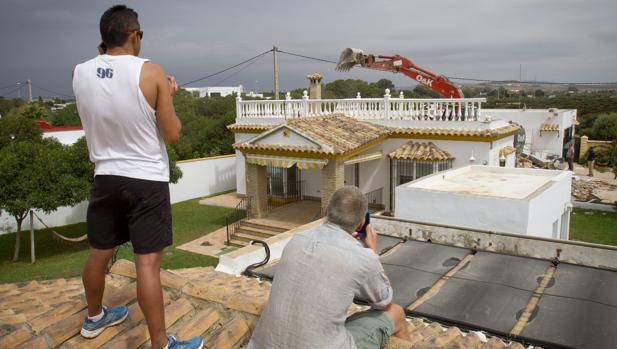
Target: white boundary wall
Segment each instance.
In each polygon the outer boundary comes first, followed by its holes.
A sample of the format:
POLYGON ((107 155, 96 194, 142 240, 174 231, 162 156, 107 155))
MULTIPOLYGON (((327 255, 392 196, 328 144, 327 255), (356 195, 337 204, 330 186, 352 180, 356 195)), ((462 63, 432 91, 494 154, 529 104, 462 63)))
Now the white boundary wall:
MULTIPOLYGON (((181 161, 176 162, 184 174, 177 184, 170 184, 170 197, 172 204, 178 202, 236 189, 236 163, 235 154, 222 156, 181 161)), ((73 207, 62 207, 50 214, 46 214, 36 211, 46 224, 53 227, 82 222, 86 221, 87 200, 73 207)), ((0 235, 16 231, 16 224, 14 218, 1 210, 0 215, 0 235)), ((22 226, 23 230, 30 230, 29 220, 27 217, 22 226)), ((44 227, 35 219, 35 229, 40 229, 44 227)))

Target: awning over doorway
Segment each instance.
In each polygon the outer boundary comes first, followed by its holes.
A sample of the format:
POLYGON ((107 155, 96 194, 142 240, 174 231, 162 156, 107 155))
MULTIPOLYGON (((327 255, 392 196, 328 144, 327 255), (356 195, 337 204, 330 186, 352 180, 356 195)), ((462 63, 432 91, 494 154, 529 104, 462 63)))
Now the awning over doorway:
POLYGON ((299 169, 321 169, 328 163, 328 159, 318 159, 304 158, 288 157, 268 155, 250 154, 246 154, 246 159, 248 163, 253 164, 264 166, 271 166, 276 167, 289 168, 296 164, 299 169))
POLYGON ((354 156, 350 158, 344 162, 344 165, 349 165, 364 162, 375 160, 382 158, 383 154, 382 151, 377 151, 379 152, 375 152, 354 156))

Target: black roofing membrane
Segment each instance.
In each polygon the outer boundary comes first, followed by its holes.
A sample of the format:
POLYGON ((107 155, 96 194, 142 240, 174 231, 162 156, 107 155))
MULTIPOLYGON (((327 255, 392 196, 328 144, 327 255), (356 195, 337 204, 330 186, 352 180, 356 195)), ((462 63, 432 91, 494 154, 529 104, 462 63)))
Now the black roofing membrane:
MULTIPOLYGON (((470 328, 484 330, 507 337, 518 320, 518 316, 527 305, 551 262, 543 260, 482 251, 476 253, 468 264, 451 277, 435 295, 416 308, 411 314, 470 328)), ((617 348, 617 272, 563 263, 559 263, 553 278, 540 298, 537 308, 518 339, 541 345, 548 348, 617 348)), ((469 253, 468 249, 412 240, 401 243, 402 239, 380 235, 378 250, 383 254, 381 262, 394 290, 393 302, 406 307, 418 298, 469 253)), ((277 268, 276 263, 256 273, 271 280, 277 268)))
POLYGON ((617 348, 617 273, 610 271, 562 263, 557 266, 554 278, 554 284, 545 290, 540 300, 536 317, 527 325, 522 333, 523 338, 539 340, 547 344, 577 348, 617 348))
POLYGON ((520 310, 525 308, 533 292, 502 285, 476 281, 459 279, 449 279, 436 295, 426 301, 414 310, 412 314, 460 324, 466 327, 471 327, 486 330, 500 334, 508 334, 517 322, 516 314, 520 310))
POLYGON ((471 252, 467 249, 449 246, 410 240, 397 247, 395 251, 381 258, 382 264, 402 266, 431 273, 439 274, 440 277, 447 272, 459 262, 463 258, 471 252))
POLYGON ((478 252, 471 260, 469 264, 450 278, 436 295, 415 309, 412 313, 488 330, 497 333, 508 334, 517 322, 517 313, 526 307, 542 276, 551 264, 547 261, 488 252, 478 252))

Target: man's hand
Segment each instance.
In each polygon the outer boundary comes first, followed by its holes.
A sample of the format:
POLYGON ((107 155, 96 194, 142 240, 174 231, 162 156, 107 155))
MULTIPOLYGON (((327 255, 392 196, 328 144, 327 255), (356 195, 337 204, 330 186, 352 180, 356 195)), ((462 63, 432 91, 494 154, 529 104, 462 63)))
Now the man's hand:
POLYGON ((168 74, 167 79, 169 83, 170 90, 170 94, 172 97, 175 96, 175 95, 178 90, 178 85, 175 78, 176 77, 170 76, 168 74))
POLYGON ((369 224, 366 228, 366 237, 363 238, 359 237, 357 232, 352 233, 352 237, 353 236, 357 239, 363 242, 367 248, 369 248, 375 252, 375 254, 378 254, 378 237, 377 232, 373 229, 371 225, 369 224))

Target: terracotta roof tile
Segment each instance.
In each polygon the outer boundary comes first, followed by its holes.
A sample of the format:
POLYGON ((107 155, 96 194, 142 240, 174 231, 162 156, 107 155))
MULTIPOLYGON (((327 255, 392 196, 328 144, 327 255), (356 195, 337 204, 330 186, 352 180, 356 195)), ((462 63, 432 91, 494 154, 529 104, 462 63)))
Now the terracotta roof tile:
POLYGON ((546 132, 550 132, 559 131, 560 128, 558 124, 553 124, 545 123, 540 126, 540 131, 546 132))
MULTIPOLYGON (((63 346, 73 348, 111 348, 118 344, 132 348, 147 347, 149 336, 143 315, 136 301, 134 264, 127 261, 118 261, 107 278, 106 301, 110 304, 127 304, 129 308, 129 317, 124 323, 106 330, 96 339, 85 340, 78 333, 86 311, 80 279, 61 279, 49 282, 32 282, 25 284, 0 285, 0 290, 14 293, 0 300, 0 348, 54 348, 63 346), (47 294, 53 297, 65 297, 62 291, 67 288, 73 290, 63 303, 53 307, 50 298, 41 298, 41 304, 49 306, 49 310, 37 318, 27 319, 22 323, 7 323, 2 321, 2 317, 17 314, 12 308, 34 300, 42 294, 47 294), (51 321, 42 321, 43 317, 51 321)), ((238 277, 214 271, 212 268, 187 268, 171 272, 163 270, 166 324, 170 332, 179 334, 183 337, 202 335, 207 348, 236 348, 245 346, 269 295, 270 283, 244 277, 238 277)), ((407 318, 412 337, 412 342, 391 338, 383 349, 440 348, 522 348, 517 342, 505 342, 496 337, 482 338, 474 333, 462 331, 456 327, 443 325, 420 318, 407 318)), ((367 308, 353 305, 349 308, 350 313, 367 308)))
POLYGON ((321 154, 342 154, 357 149, 365 144, 383 137, 387 136, 388 130, 386 127, 348 117, 341 114, 335 114, 324 117, 310 117, 287 120, 284 124, 276 127, 276 129, 286 127, 303 135, 321 146, 319 149, 317 148, 271 144, 252 144, 250 140, 246 142, 234 144, 234 147, 241 150, 262 149, 273 150, 286 150, 300 152, 307 152, 321 154))
POLYGON ((241 133, 243 131, 266 131, 273 128, 277 126, 278 125, 270 124, 251 124, 235 123, 233 124, 227 126, 227 127, 230 131, 235 132, 241 133))
POLYGON ((390 127, 390 134, 395 135, 433 136, 450 136, 473 137, 480 137, 487 138, 498 137, 513 134, 519 129, 519 126, 509 124, 500 128, 483 130, 475 129, 458 129, 436 128, 403 128, 399 127, 395 128, 390 127))
POLYGON ((334 114, 322 117, 309 117, 286 120, 284 124, 278 125, 254 124, 235 124, 227 126, 231 131, 240 133, 245 132, 265 132, 285 126, 309 138, 316 143, 321 145, 321 149, 313 147, 275 144, 254 144, 249 141, 234 144, 235 148, 242 151, 255 150, 288 151, 302 153, 339 155, 358 148, 367 143, 390 136, 399 137, 411 136, 419 138, 424 137, 459 137, 492 138, 504 137, 513 134, 518 130, 519 126, 511 124, 491 130, 464 129, 402 127, 387 127, 345 116, 341 114, 334 114))
POLYGON ((454 157, 431 142, 425 143, 414 142, 410 141, 395 150, 389 154, 390 158, 398 160, 409 160, 422 161, 437 162, 450 160, 454 160, 454 157))

